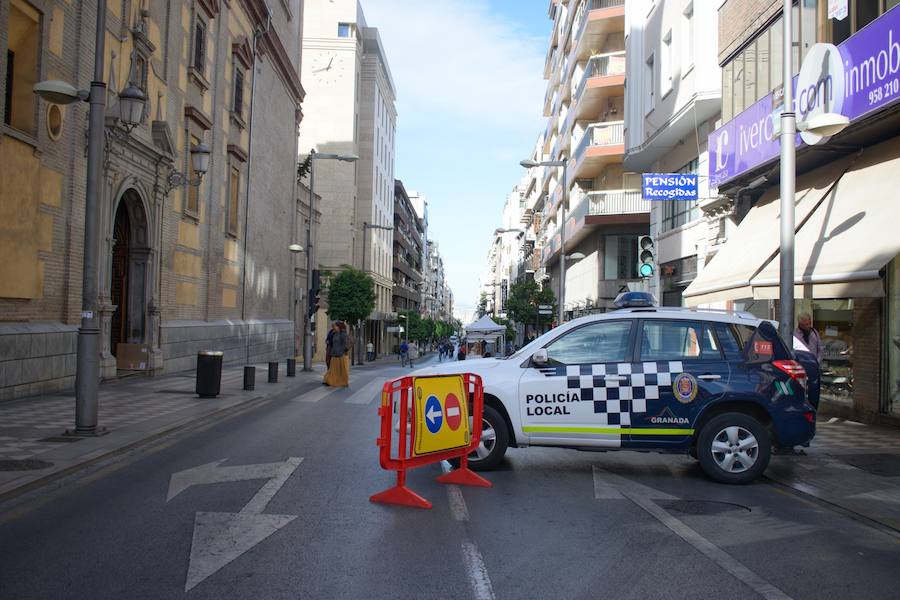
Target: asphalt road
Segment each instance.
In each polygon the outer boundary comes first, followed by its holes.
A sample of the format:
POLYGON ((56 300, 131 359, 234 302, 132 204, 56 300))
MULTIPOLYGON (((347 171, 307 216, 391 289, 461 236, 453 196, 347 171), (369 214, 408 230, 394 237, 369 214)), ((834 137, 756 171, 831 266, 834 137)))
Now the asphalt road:
POLYGON ((435 504, 431 511, 370 504, 369 496, 392 485, 392 476, 377 466, 375 386, 405 370, 392 366, 355 371, 350 390, 334 390, 315 384, 208 427, 132 454, 116 463, 37 494, 0 519, 0 592, 2 599, 105 598, 478 598, 729 598, 897 598, 900 540, 851 517, 797 496, 766 480, 738 488, 710 482, 689 457, 623 452, 591 453, 539 448, 511 450, 502 469, 488 474, 493 489, 459 488, 434 482, 443 467, 435 464, 410 472, 409 486, 435 504))

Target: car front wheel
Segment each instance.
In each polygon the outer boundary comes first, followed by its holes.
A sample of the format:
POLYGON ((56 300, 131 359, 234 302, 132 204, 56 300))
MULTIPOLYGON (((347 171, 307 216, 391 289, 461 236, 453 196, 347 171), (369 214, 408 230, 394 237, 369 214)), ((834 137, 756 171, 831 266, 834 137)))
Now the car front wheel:
POLYGON ((754 480, 762 474, 768 465, 771 455, 771 439, 768 429, 754 417, 743 413, 726 413, 712 418, 701 430, 698 438, 696 451, 702 468, 707 475, 720 482, 734 484, 745 484, 754 480))
POLYGON ((473 470, 480 471, 492 470, 497 466, 507 451, 509 436, 505 420, 495 408, 485 405, 483 409, 482 426, 482 435, 478 447, 469 455, 468 460, 469 467, 473 470))

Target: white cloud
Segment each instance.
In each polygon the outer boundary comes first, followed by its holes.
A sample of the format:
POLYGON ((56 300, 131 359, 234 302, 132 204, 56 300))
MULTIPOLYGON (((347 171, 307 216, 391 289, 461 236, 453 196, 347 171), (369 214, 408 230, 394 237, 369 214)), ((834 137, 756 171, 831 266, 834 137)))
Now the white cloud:
POLYGON ((469 126, 487 122, 507 128, 529 127, 537 132, 541 122, 541 106, 545 84, 541 79, 544 57, 541 51, 542 46, 506 18, 491 10, 487 2, 483 0, 362 0, 367 23, 379 29, 398 92, 398 111, 402 120, 412 114, 417 118, 464 118, 469 126))

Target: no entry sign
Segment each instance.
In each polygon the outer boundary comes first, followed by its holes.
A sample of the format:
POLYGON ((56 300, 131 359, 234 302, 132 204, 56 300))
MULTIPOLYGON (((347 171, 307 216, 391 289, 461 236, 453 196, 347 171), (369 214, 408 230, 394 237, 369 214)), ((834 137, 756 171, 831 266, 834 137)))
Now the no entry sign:
POLYGON ((453 394, 451 393, 447 395, 444 407, 444 411, 447 425, 451 430, 456 431, 460 425, 462 412, 459 399, 453 394))

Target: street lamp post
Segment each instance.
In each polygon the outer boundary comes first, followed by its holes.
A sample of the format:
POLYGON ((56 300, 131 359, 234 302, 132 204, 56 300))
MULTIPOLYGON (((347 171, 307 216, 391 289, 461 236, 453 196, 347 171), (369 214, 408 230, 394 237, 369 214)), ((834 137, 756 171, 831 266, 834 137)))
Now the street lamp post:
POLYGON ((781 336, 790 349, 793 332, 794 308, 794 289, 795 187, 795 156, 796 115, 793 106, 792 63, 793 50, 792 25, 792 0, 784 0, 783 9, 783 58, 784 110, 781 115, 780 208, 781 212, 780 233, 780 279, 779 284, 780 316, 779 320, 781 336))
MULTIPOLYGON (((98 408, 100 331, 98 310, 99 298, 98 270, 100 249, 100 223, 105 135, 105 108, 106 84, 103 80, 105 65, 106 0, 98 0, 95 39, 94 72, 89 91, 77 89, 67 82, 54 80, 38 82, 33 88, 34 93, 46 101, 58 104, 70 104, 80 100, 89 102, 87 169, 85 201, 84 249, 82 271, 82 311, 77 343, 76 384, 75 435, 91 436, 102 432, 98 427, 98 408)), ((146 104, 146 96, 132 84, 118 94, 120 114, 117 123, 125 127, 125 136, 140 123, 146 104)))
MULTIPOLYGON (((336 160, 344 162, 354 162, 358 160, 357 155, 343 155, 331 153, 317 153, 314 148, 310 152, 309 187, 310 192, 309 199, 309 212, 306 227, 306 298, 310 299, 311 293, 313 262, 311 249, 312 245, 312 223, 314 216, 314 171, 316 159, 331 160, 336 160)), ((307 307, 304 319, 304 344, 303 371, 312 371, 312 345, 313 334, 311 330, 311 321, 312 315, 307 307)))
MULTIPOLYGON (((304 252, 305 248, 300 243, 293 243, 288 246, 288 250, 291 254, 292 258, 292 278, 293 314, 293 318, 296 323, 298 320, 298 316, 297 312, 300 301, 297 296, 297 288, 295 284, 296 272, 296 262, 295 258, 297 254, 304 252)), ((294 335, 293 351, 292 355, 295 359, 298 354, 297 334, 294 335)))
MULTIPOLYGON (((850 122, 845 115, 828 112, 814 115, 807 113, 805 121, 797 122, 794 104, 792 57, 794 52, 792 0, 783 0, 783 67, 784 109, 781 114, 780 141, 780 221, 779 332, 784 342, 791 348, 794 327, 795 239, 796 135, 798 130, 812 134, 813 139, 803 138, 810 145, 819 143, 843 130, 850 122)), ((815 62, 816 71, 820 68, 815 62)), ((804 71, 801 67, 801 79, 804 71)))
POLYGON ((568 201, 567 167, 568 163, 568 159, 544 161, 525 160, 521 161, 520 165, 525 168, 532 168, 540 166, 551 167, 562 167, 562 175, 561 182, 562 188, 559 230, 560 232, 560 268, 558 320, 560 325, 564 323, 565 309, 565 276, 566 272, 565 237, 565 233, 566 213, 568 201))

